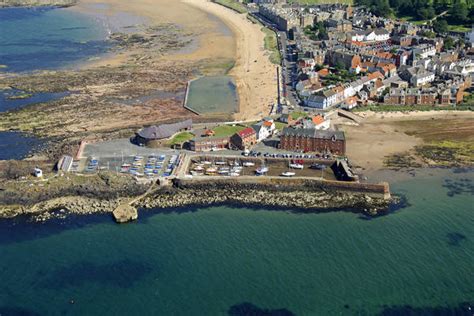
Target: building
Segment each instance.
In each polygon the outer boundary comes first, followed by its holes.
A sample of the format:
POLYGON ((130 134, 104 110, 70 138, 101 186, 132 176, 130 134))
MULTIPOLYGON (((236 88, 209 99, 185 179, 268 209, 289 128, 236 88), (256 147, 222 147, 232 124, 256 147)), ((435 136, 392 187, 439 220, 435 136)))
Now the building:
POLYGON ((284 150, 298 151, 302 150, 306 152, 313 152, 330 153, 338 155, 345 155, 346 148, 344 132, 340 131, 317 130, 316 128, 306 129, 301 128, 285 127, 281 133, 280 140, 280 148, 284 150))
POLYGON ((435 80, 435 74, 431 72, 426 70, 424 67, 419 66, 417 67, 412 67, 403 69, 400 73, 400 77, 405 80, 409 82, 413 87, 418 87, 427 84, 435 80))
POLYGON ((59 171, 69 172, 71 170, 73 162, 73 157, 72 157, 68 155, 63 155, 65 156, 62 156, 57 165, 58 172, 59 171))
POLYGON ((230 141, 232 145, 233 146, 241 150, 244 150, 249 148, 257 143, 257 138, 256 133, 254 129, 250 127, 247 127, 241 131, 236 133, 231 137, 230 141))
POLYGON ((310 107, 321 109, 326 109, 333 106, 337 103, 337 94, 333 89, 329 89, 324 91, 323 91, 315 95, 311 95, 306 101, 307 106, 310 107))
POLYGON ((190 150, 198 152, 209 151, 220 150, 229 148, 230 138, 228 137, 222 137, 208 136, 206 137, 197 137, 189 141, 190 150))
POLYGON ((164 124, 156 126, 152 126, 144 128, 135 134, 134 143, 145 145, 149 147, 157 147, 161 145, 168 139, 177 133, 188 130, 192 130, 192 120, 191 119, 180 122, 171 124, 164 124))
POLYGON ((252 126, 256 133, 256 138, 257 142, 260 142, 272 135, 275 130, 275 125, 273 119, 269 118, 271 119, 265 119, 258 123, 253 125, 252 126))

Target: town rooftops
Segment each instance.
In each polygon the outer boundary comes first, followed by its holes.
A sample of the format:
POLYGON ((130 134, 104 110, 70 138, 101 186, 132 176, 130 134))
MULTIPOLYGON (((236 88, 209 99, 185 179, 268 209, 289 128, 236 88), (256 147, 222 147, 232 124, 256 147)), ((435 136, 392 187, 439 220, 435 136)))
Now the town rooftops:
POLYGON ((312 120, 315 125, 318 125, 324 122, 325 121, 323 117, 321 115, 317 115, 313 117, 312 120))
POLYGON ((248 127, 246 128, 241 131, 237 132, 237 133, 241 138, 245 138, 251 136, 251 135, 256 133, 256 131, 252 128, 250 127, 248 127))
POLYGON ((183 129, 188 129, 192 128, 192 118, 184 121, 176 123, 168 124, 164 124, 157 126, 154 125, 149 127, 144 128, 137 133, 137 135, 143 138, 152 140, 168 138, 183 129))
POLYGON ((344 132, 340 131, 318 130, 314 128, 305 129, 301 128, 285 127, 280 135, 287 136, 304 137, 322 139, 335 140, 339 140, 344 141, 345 137, 344 132))

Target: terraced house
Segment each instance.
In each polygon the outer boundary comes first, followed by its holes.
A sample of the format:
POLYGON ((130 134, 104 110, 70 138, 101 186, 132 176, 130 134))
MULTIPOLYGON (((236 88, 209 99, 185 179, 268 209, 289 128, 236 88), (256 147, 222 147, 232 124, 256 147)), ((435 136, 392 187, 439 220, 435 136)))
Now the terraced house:
POLYGON ((298 128, 288 127, 283 129, 280 138, 280 148, 285 150, 310 152, 329 153, 342 156, 345 155, 346 149, 345 137, 344 132, 340 131, 320 130, 313 128, 305 129, 307 128, 298 128))

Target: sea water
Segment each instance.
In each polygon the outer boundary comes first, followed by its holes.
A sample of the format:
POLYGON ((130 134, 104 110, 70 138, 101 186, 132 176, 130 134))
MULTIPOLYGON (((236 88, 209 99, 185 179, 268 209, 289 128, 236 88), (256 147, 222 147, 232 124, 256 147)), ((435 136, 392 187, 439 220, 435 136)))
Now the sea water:
POLYGON ((106 28, 101 24, 101 20, 89 15, 78 13, 68 8, 42 7, 40 8, 6 8, 0 9, 0 65, 3 65, 0 71, 13 72, 22 72, 43 69, 54 69, 66 67, 85 60, 93 56, 105 53, 109 47, 106 40, 108 34, 106 28))
MULTIPOLYGON (((50 7, 42 7, 38 8, 0 8, 0 72, 29 72, 39 70, 61 69, 75 66, 91 57, 106 53, 110 46, 107 42, 108 28, 103 19, 96 15, 81 14, 70 9, 50 7)), ((33 150, 41 145, 43 141, 32 136, 14 132, 0 132, 0 159, 22 159, 33 150)), ((0 90, 0 112, 14 110, 35 103, 52 101, 63 97, 68 93, 35 93, 31 98, 19 99, 10 99, 18 90, 0 90)))
POLYGON ((219 206, 162 211, 141 211, 137 222, 121 225, 114 224, 110 215, 79 216, 42 223, 31 223, 23 219, 0 221, 0 314, 29 313, 35 315, 249 315, 333 315, 471 315, 468 309, 474 302, 474 172, 430 171, 420 176, 392 183, 393 191, 406 197, 406 206, 388 215, 369 220, 351 212, 335 212, 322 214, 298 213, 290 209, 282 211, 219 206))

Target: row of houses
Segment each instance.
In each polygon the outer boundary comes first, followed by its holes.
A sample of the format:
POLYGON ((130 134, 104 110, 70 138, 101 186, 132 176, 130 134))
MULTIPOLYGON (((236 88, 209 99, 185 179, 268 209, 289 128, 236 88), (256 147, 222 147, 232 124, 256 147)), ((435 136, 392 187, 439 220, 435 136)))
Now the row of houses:
POLYGON ((249 148, 273 135, 276 129, 274 120, 271 118, 264 118, 264 119, 250 127, 245 128, 231 136, 220 137, 214 136, 212 130, 206 130, 201 136, 193 138, 189 143, 190 150, 201 152, 202 151, 211 151, 225 149, 237 149, 244 150, 249 148))

